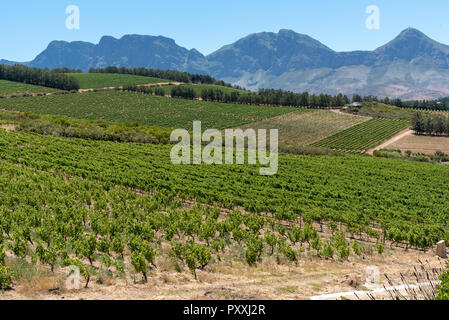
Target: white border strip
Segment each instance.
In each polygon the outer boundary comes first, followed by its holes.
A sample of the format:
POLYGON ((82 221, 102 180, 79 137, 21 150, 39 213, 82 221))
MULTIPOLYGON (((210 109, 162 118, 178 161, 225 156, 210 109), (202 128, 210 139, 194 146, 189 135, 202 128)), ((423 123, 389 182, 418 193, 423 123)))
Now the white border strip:
POLYGON ((336 293, 310 297, 310 300, 322 300, 337 299, 343 297, 361 296, 370 294, 373 295, 378 293, 382 293, 390 291, 400 291, 408 289, 416 289, 422 287, 433 285, 439 285, 442 281, 431 281, 433 282, 420 283, 413 285, 401 285, 375 289, 371 291, 360 291, 346 292, 336 293))

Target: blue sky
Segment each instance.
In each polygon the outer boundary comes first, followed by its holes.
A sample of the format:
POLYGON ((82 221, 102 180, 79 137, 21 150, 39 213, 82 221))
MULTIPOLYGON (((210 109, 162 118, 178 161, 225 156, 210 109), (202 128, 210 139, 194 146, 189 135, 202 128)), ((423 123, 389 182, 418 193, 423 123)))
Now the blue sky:
POLYGON ((0 58, 18 61, 30 61, 53 40, 65 40, 70 41, 81 40, 97 43, 103 34, 118 37, 128 34, 162 35, 175 39, 178 44, 189 49, 195 48, 204 54, 208 54, 251 33, 266 31, 276 32, 280 29, 291 29, 311 36, 337 51, 362 50, 372 50, 392 39, 405 28, 412 27, 419 29, 435 40, 449 44, 449 0, 441 0, 279 0, 274 1, 260 0, 228 0, 224 1, 204 0, 177 0, 165 1, 143 0, 111 1, 99 0, 17 0, 1 2, 2 16, 0 20, 1 35, 0 58), (77 5, 80 9, 80 30, 68 30, 64 24, 67 17, 65 12, 68 5, 77 5), (370 30, 365 27, 365 21, 368 16, 365 12, 368 5, 377 5, 380 10, 380 30, 370 30))

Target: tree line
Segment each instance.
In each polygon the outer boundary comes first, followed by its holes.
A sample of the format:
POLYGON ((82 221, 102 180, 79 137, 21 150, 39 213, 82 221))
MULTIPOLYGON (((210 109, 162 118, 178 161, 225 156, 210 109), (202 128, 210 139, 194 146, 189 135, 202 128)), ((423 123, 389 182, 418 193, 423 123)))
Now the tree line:
POLYGON ((44 69, 32 68, 22 65, 6 66, 8 65, 0 65, 0 79, 23 83, 27 84, 43 86, 53 88, 70 91, 71 90, 77 90, 80 88, 80 84, 76 79, 65 74, 54 71, 50 71, 49 69, 44 69))
POLYGON ((260 89, 257 93, 251 92, 226 91, 219 88, 206 88, 197 93, 193 88, 186 86, 178 86, 174 87, 170 86, 154 88, 131 85, 123 86, 123 91, 129 91, 164 96, 169 92, 171 97, 187 99, 191 100, 200 98, 204 101, 218 102, 234 104, 262 105, 283 106, 322 108, 340 107, 350 102, 349 98, 341 94, 334 96, 324 94, 316 95, 310 94, 306 92, 300 94, 282 90, 260 89))
POLYGON ((445 115, 439 114, 434 114, 418 112, 412 116, 411 124, 413 129, 417 134, 438 135, 449 135, 449 117, 445 115))
POLYGON ((121 74, 125 74, 143 76, 151 77, 186 83, 203 84, 211 84, 229 87, 232 87, 232 85, 223 81, 219 81, 212 77, 207 75, 197 74, 192 74, 185 72, 170 70, 151 69, 143 68, 130 68, 110 66, 103 68, 90 68, 88 73, 102 73, 121 74))
MULTIPOLYGON (((282 106, 302 107, 323 108, 340 107, 350 102, 349 98, 341 94, 335 96, 324 94, 316 95, 310 94, 306 92, 302 93, 296 93, 282 90, 266 89, 261 89, 257 92, 239 92, 237 91, 227 92, 218 88, 206 88, 201 91, 200 97, 205 101, 209 101, 240 104, 263 105, 282 106)), ((192 95, 191 91, 185 91, 185 95, 192 95)), ((182 97, 179 93, 178 96, 182 97)))
POLYGON ((64 68, 56 68, 51 70, 58 73, 82 73, 84 72, 80 69, 71 69, 67 67, 62 67, 64 68))
POLYGON ((370 95, 363 97, 355 93, 352 100, 354 102, 379 102, 390 105, 396 106, 402 108, 406 108, 426 110, 439 110, 444 111, 449 110, 449 100, 443 99, 439 101, 433 100, 402 100, 398 98, 394 99, 390 99, 388 96, 383 99, 379 99, 378 97, 370 95))

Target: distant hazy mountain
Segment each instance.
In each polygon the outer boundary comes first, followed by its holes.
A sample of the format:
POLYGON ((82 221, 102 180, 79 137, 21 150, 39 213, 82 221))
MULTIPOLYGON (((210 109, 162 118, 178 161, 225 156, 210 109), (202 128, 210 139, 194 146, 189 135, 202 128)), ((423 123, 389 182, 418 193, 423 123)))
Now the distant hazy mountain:
POLYGON ((0 59, 0 64, 7 65, 13 65, 18 63, 19 62, 7 61, 9 60, 0 59))
POLYGON ((387 96, 408 99, 431 99, 449 96, 449 47, 431 39, 418 30, 409 28, 389 43, 373 51, 336 52, 309 36, 296 33, 290 30, 281 30, 277 33, 261 33, 253 34, 224 47, 206 57, 195 49, 189 50, 177 45, 174 40, 163 37, 128 35, 118 39, 111 37, 103 37, 98 45, 85 42, 72 42, 54 41, 28 65, 36 67, 67 67, 86 70, 92 67, 116 66, 170 69, 195 73, 209 74, 217 78, 252 89, 263 88, 279 88, 301 92, 306 91, 317 93, 337 93, 387 96))
POLYGON ((177 70, 198 73, 208 73, 207 61, 203 55, 195 50, 188 50, 177 45, 174 40, 160 36, 159 37, 135 35, 126 35, 120 39, 116 39, 112 37, 108 36, 103 37, 97 45, 86 42, 76 42, 54 41, 28 65, 35 67, 44 68, 66 67, 87 70, 92 67, 98 68, 108 66, 140 67, 177 70))
POLYGON ((396 38, 384 46, 372 51, 336 52, 307 36, 284 30, 277 33, 261 33, 251 35, 221 49, 207 57, 209 61, 212 75, 233 83, 252 89, 261 87, 280 88, 297 91, 324 92, 335 94, 339 92, 349 94, 358 93, 366 95, 371 94, 381 96, 399 97, 407 99, 431 99, 449 95, 449 47, 432 40, 416 29, 406 29, 396 38))

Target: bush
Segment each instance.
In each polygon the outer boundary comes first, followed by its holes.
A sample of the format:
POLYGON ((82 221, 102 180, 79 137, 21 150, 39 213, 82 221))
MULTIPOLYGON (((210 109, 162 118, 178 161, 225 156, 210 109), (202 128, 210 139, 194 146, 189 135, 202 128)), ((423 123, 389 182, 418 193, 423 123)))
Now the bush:
POLYGON ((0 264, 0 290, 5 290, 11 287, 12 283, 12 272, 9 268, 5 266, 0 264))
POLYGON ((297 260, 297 255, 295 251, 290 247, 292 246, 284 245, 280 248, 281 253, 290 261, 292 262, 296 262, 297 260))
POLYGON ((377 249, 378 254, 381 255, 384 253, 384 249, 385 249, 383 244, 379 243, 378 243, 376 247, 377 249))
POLYGON ((352 244, 352 249, 354 253, 355 254, 359 256, 363 253, 363 249, 357 241, 354 241, 352 244))
POLYGON ((345 260, 349 257, 350 251, 349 245, 348 244, 343 233, 339 231, 334 234, 333 239, 334 246, 337 252, 339 257, 341 260, 345 260))
POLYGON ((449 300, 449 262, 448 264, 448 269, 444 271, 440 278, 441 282, 442 283, 438 286, 439 292, 437 297, 436 300, 449 300))
POLYGON ((323 258, 328 259, 332 259, 334 254, 334 250, 332 244, 329 242, 327 242, 324 246, 324 247, 320 254, 323 258))
POLYGON ((154 91, 155 95, 160 96, 165 96, 165 90, 161 87, 156 87, 154 91))
POLYGON ((259 261, 262 254, 263 248, 263 243, 261 239, 256 236, 249 239, 248 243, 248 247, 245 254, 246 260, 248 264, 248 265, 252 266, 256 264, 259 261))

